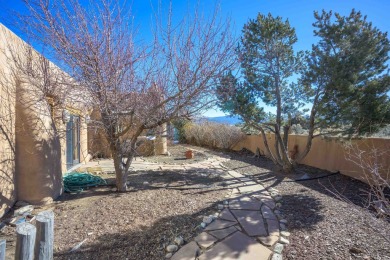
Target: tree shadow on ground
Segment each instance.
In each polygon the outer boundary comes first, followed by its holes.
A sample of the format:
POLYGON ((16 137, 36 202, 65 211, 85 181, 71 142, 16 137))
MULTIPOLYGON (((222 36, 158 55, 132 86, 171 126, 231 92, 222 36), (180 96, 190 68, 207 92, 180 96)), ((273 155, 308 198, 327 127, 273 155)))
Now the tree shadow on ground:
MULTIPOLYGON (((218 190, 227 190, 233 188, 239 188, 245 186, 241 179, 228 176, 226 174, 223 170, 210 168, 195 168, 197 169, 185 170, 139 171, 129 174, 128 181, 129 192, 134 192, 142 190, 163 189, 182 190, 180 191, 193 190, 201 190, 197 193, 206 193, 218 190), (224 173, 225 177, 220 176, 224 173)), ((113 196, 121 196, 126 193, 117 193, 115 186, 115 179, 114 175, 108 175, 103 178, 108 182, 106 186, 92 188, 83 190, 82 192, 74 194, 65 193, 58 199, 61 201, 65 201, 94 196, 105 196, 110 194, 113 196)))
POLYGON ((261 183, 267 188, 273 188, 278 186, 282 183, 289 182, 296 182, 303 186, 301 191, 304 192, 305 188, 310 189, 331 197, 351 203, 363 208, 366 207, 367 194, 370 188, 368 185, 360 181, 338 173, 332 173, 328 171, 304 165, 298 165, 294 173, 287 174, 278 170, 270 159, 263 156, 259 157, 255 157, 246 153, 230 153, 232 160, 223 164, 233 170, 235 170, 261 183))
MULTIPOLYGON (((165 248, 168 244, 172 244, 175 237, 179 235, 183 236, 186 243, 191 242, 195 236, 203 231, 199 226, 204 215, 216 210, 216 205, 222 201, 217 201, 209 206, 191 214, 185 214, 175 215, 173 211, 171 216, 158 219, 152 226, 140 226, 131 230, 124 230, 119 233, 104 234, 87 240, 77 252, 69 252, 72 247, 79 241, 75 241, 75 244, 56 252, 55 259, 127 259, 131 260, 142 259, 148 260, 163 259, 166 253, 165 248)), ((310 228, 310 226, 321 220, 322 216, 315 213, 320 211, 321 207, 319 202, 309 197, 304 199, 310 202, 311 208, 316 210, 316 212, 303 212, 301 213, 312 220, 303 228, 310 228)), ((240 245, 230 249, 238 260, 241 255, 250 249, 244 245, 240 245)), ((298 196, 284 197, 283 199, 292 203, 298 203, 300 200, 298 196)), ((115 225, 113 220, 106 220, 111 222, 115 225)), ((84 240, 81 236, 80 241, 84 240)))
MULTIPOLYGON (((224 190, 228 188, 223 178, 216 172, 205 169, 197 169, 195 170, 185 170, 175 171, 171 170, 157 171, 138 171, 129 175, 128 180, 128 184, 129 192, 134 192, 142 190, 161 189, 187 190, 194 189, 199 189, 224 190)), ((102 196, 110 194, 114 196, 120 196, 126 193, 117 193, 115 186, 115 176, 111 174, 104 177, 108 185, 86 189, 79 193, 71 193, 73 194, 65 193, 58 199, 62 201, 88 197, 95 196, 102 196)))
POLYGON ((282 200, 283 204, 282 209, 282 213, 287 212, 296 212, 293 217, 290 215, 289 219, 295 220, 288 223, 288 230, 291 231, 297 230, 301 231, 310 230, 318 223, 324 220, 325 216, 323 212, 325 208, 322 204, 320 200, 312 196, 303 194, 292 194, 290 195, 282 195, 282 200))

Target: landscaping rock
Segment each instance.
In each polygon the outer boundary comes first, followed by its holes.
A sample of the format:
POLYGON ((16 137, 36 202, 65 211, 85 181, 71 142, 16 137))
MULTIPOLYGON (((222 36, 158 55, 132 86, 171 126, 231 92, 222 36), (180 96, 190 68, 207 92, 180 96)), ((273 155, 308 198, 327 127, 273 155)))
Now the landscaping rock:
POLYGON ((211 223, 213 221, 213 217, 211 216, 206 216, 204 217, 203 218, 203 222, 207 224, 207 225, 211 223))
POLYGON ((288 221, 286 219, 282 219, 278 222, 285 224, 287 224, 288 221))
POLYGON ((289 244, 289 240, 288 240, 285 238, 284 237, 280 237, 280 243, 285 244, 289 244))
POLYGON ((274 253, 271 260, 282 260, 282 255, 280 254, 274 253))
POLYGON ((176 245, 171 244, 173 245, 169 245, 166 247, 166 251, 168 252, 172 252, 170 253, 175 252, 178 250, 178 246, 176 245))
POLYGON ((208 225, 204 222, 203 222, 199 225, 203 228, 204 228, 208 225))
POLYGON ((171 253, 169 253, 165 255, 166 260, 167 259, 171 258, 173 254, 171 253))
POLYGON ((285 224, 281 223, 280 226, 280 230, 283 231, 287 231, 287 228, 285 224))
POLYGON ((289 237, 290 236, 290 232, 286 231, 282 231, 280 232, 282 236, 287 237, 289 237))
POLYGON ((217 208, 219 209, 217 210, 223 210, 224 209, 224 205, 222 204, 218 204, 217 208))
POLYGON ((284 248, 284 245, 280 243, 277 243, 274 248, 274 252, 280 254, 281 254, 284 248))
POLYGON ((174 241, 178 246, 180 246, 184 244, 184 239, 180 236, 179 236, 175 238, 174 241))
POLYGON ((14 216, 20 216, 26 213, 30 213, 34 210, 34 206, 30 205, 27 205, 15 210, 14 212, 14 216))

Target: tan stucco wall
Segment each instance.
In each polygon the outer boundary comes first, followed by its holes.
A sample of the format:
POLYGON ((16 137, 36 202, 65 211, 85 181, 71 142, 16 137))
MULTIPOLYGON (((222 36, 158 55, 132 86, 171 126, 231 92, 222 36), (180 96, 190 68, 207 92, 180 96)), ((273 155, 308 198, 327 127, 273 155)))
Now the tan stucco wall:
POLYGON ((14 152, 15 142, 15 89, 13 85, 8 84, 9 82, 13 82, 13 78, 7 65, 6 55, 8 54, 6 47, 6 39, 9 33, 0 25, 0 128, 0 204, 0 217, 14 204, 16 197, 14 185, 15 177, 15 156, 14 152))
MULTIPOLYGON (((166 123, 161 126, 156 128, 157 135, 155 141, 148 140, 145 135, 147 134, 147 130, 144 130, 142 134, 138 137, 137 142, 138 147, 137 148, 137 156, 147 156, 156 155, 167 154, 168 151, 167 146, 167 125, 166 123)), ((88 133, 85 134, 88 143, 84 146, 88 148, 89 154, 94 157, 112 158, 110 148, 108 142, 104 133, 104 129, 98 127, 95 123, 91 123, 88 128, 88 133)), ((100 115, 98 109, 94 109, 90 114, 91 120, 96 121, 100 121, 100 115)), ((130 129, 129 133, 125 134, 123 137, 124 140, 129 139, 132 133, 130 129)))
POLYGON ((31 86, 23 83, 18 85, 17 84, 16 107, 16 183, 17 199, 25 201, 35 204, 50 202, 62 193, 61 150, 60 142, 58 134, 50 113, 50 108, 46 100, 35 96, 32 92, 31 86))
MULTIPOLYGON (((333 172, 341 171, 339 172, 343 174, 361 180, 366 181, 366 178, 361 168, 348 159, 353 152, 349 152, 345 147, 345 143, 341 142, 338 138, 315 138, 313 141, 312 147, 308 155, 300 163, 333 172)), ((381 152, 381 156, 378 156, 377 163, 381 165, 382 169, 381 173, 383 177, 390 179, 389 173, 390 169, 390 139, 374 138, 353 139, 352 145, 359 148, 361 151, 365 151, 367 155, 375 149, 381 152)), ((245 139, 237 144, 233 149, 238 151, 245 148, 255 153, 259 149, 261 154, 266 154, 266 152, 263 141, 261 136, 255 135, 248 135, 245 139)), ((294 146, 297 146, 298 152, 303 151, 306 145, 307 137, 300 135, 290 135, 288 144, 290 153, 293 152, 294 146)), ((274 151, 274 135, 270 134, 267 134, 267 140, 272 151, 274 151)), ((368 158, 369 156, 364 157, 368 158)))
POLYGON ((89 160, 88 153, 87 131, 85 116, 88 112, 86 97, 79 88, 74 88, 70 77, 53 64, 49 62, 17 36, 0 23, 0 125, 5 129, 4 133, 0 130, 0 217, 14 204, 16 200, 23 200, 35 204, 50 202, 62 193, 62 175, 66 170, 66 141, 65 125, 61 118, 63 109, 68 108, 79 111, 81 118, 80 149, 80 161, 85 162, 89 160), (15 64, 32 64, 32 70, 39 76, 41 64, 46 64, 45 69, 49 69, 57 83, 55 89, 50 93, 50 97, 61 101, 57 107, 53 108, 48 101, 47 93, 40 88, 47 85, 43 83, 43 77, 30 77, 25 73, 20 73, 22 67, 15 64), (41 63, 43 59, 47 63, 41 63), (52 116, 53 110, 56 116, 52 116))

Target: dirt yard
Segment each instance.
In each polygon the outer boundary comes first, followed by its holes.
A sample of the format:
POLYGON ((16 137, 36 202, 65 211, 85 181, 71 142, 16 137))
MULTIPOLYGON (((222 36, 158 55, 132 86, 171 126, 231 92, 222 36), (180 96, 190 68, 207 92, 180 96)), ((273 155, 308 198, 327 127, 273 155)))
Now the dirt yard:
POLYGON ((299 174, 286 175, 275 171, 272 162, 264 157, 256 158, 248 154, 231 153, 232 159, 224 164, 226 166, 263 183, 266 188, 272 187, 278 190, 283 197, 281 210, 288 222, 288 229, 291 234, 290 243, 283 252, 283 259, 375 259, 379 260, 390 259, 390 223, 374 217, 372 213, 365 209, 365 200, 364 195, 368 188, 366 184, 338 173, 324 178, 331 173, 314 168, 303 166, 298 167, 299 174), (301 178, 304 172, 308 180, 294 181, 301 178), (323 177, 318 179, 311 178, 323 177))
MULTIPOLYGON (((64 194, 56 203, 38 209, 38 211, 49 208, 54 209, 55 215, 55 259, 163 259, 165 255, 165 246, 172 242, 176 236, 181 236, 186 240, 190 240, 201 231, 198 226, 202 221, 203 216, 215 213, 217 203, 222 201, 227 192, 221 178, 208 172, 196 171, 166 171, 152 172, 144 171, 128 177, 133 192, 121 193, 116 193, 114 187, 107 187, 90 189, 80 194, 64 194), (81 248, 73 253, 69 251, 83 241, 81 248)), ((0 238, 6 238, 11 254, 8 254, 7 259, 13 259, 13 252, 15 245, 15 229, 7 226, 0 238)))
MULTIPOLYGON (((164 248, 178 235, 189 241, 201 231, 199 227, 203 216, 215 213, 217 204, 224 200, 228 190, 219 175, 207 170, 182 170, 139 171, 129 177, 131 191, 126 193, 116 193, 113 186, 94 188, 78 194, 65 194, 57 201, 51 205, 36 209, 35 212, 47 209, 53 209, 55 213, 55 259, 127 259, 131 260, 146 259, 164 259, 164 248), (81 248, 73 252, 69 252, 82 242, 81 248)), ((288 221, 288 229, 291 233, 289 245, 284 248, 283 255, 284 259, 390 259, 390 222, 377 219, 365 209, 363 192, 368 189, 365 184, 342 175, 302 166, 298 168, 299 174, 287 176, 274 170, 272 162, 264 158, 256 158, 246 153, 229 153, 231 160, 224 163, 226 167, 239 172, 262 183, 266 188, 273 187, 283 196, 281 212, 288 221)), ((171 156, 151 157, 144 160, 166 164, 177 164, 175 158, 182 158, 183 154, 191 146, 178 146, 171 150, 171 156)), ((0 232, 0 238, 6 238, 8 254, 6 259, 12 259, 15 245, 15 228, 7 227, 0 232)), ((198 148, 196 157, 200 162, 215 152, 202 148, 198 148)), ((101 174, 109 183, 113 183, 114 174, 101 174)))

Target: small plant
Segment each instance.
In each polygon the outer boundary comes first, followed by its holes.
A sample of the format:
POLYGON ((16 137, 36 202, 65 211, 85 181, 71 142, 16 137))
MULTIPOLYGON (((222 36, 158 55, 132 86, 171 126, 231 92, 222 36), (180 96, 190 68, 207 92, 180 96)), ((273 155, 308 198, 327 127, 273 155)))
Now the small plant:
POLYGON ((187 119, 181 118, 182 119, 177 119, 172 121, 172 124, 176 130, 174 139, 179 141, 181 143, 186 143, 185 130, 186 125, 191 123, 191 121, 187 119))

